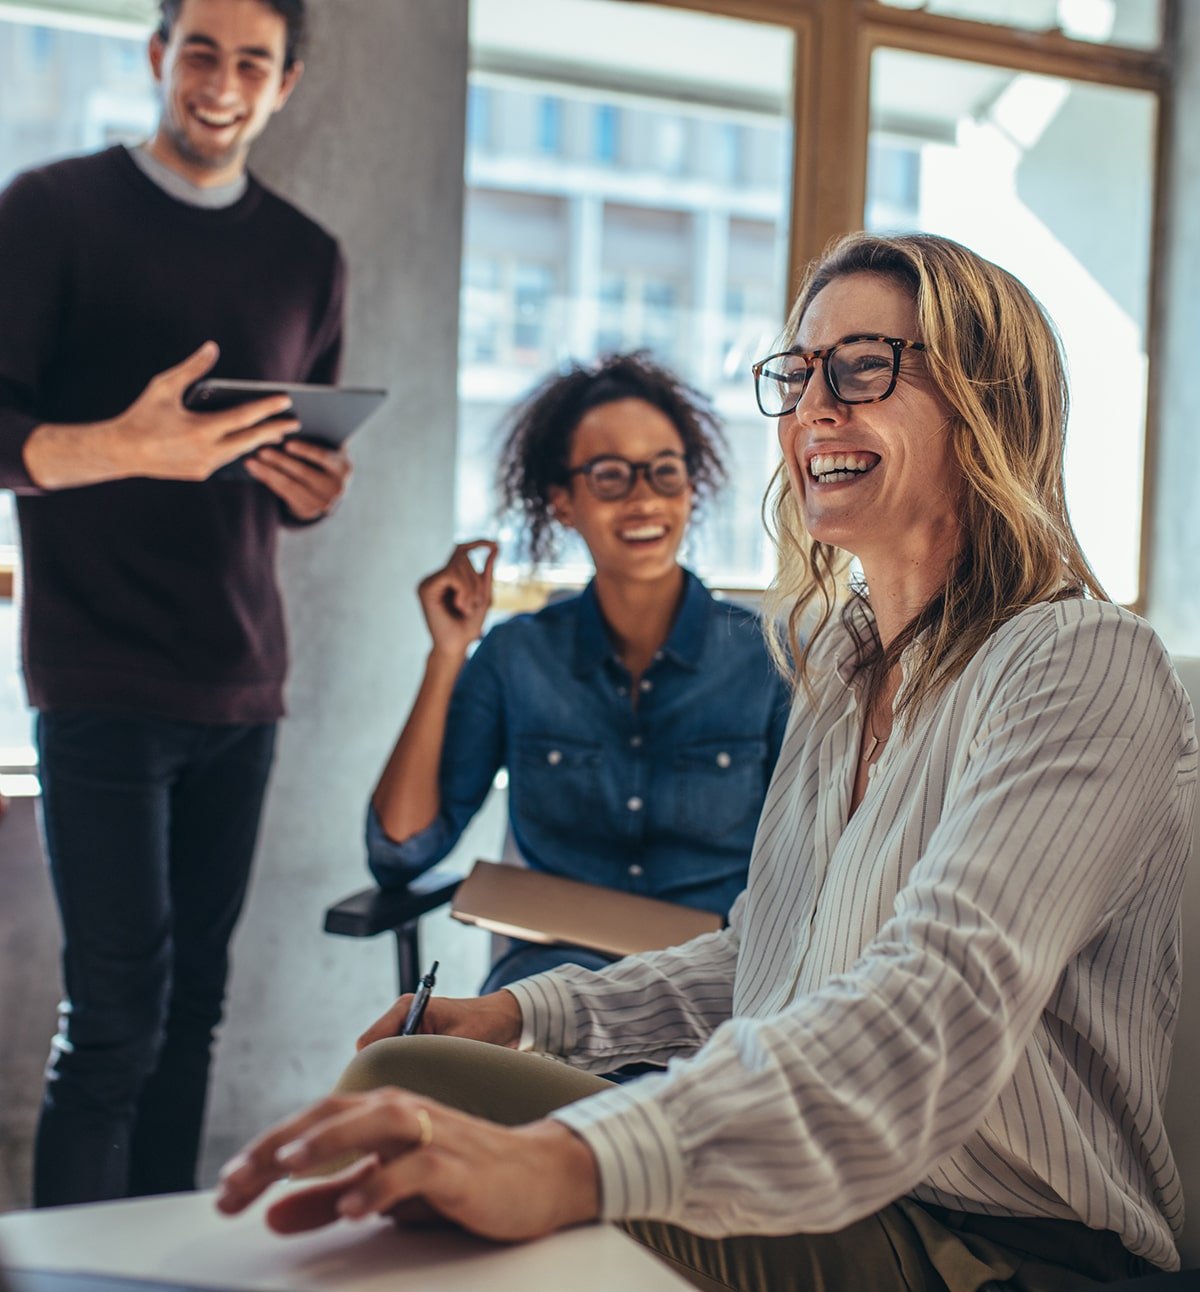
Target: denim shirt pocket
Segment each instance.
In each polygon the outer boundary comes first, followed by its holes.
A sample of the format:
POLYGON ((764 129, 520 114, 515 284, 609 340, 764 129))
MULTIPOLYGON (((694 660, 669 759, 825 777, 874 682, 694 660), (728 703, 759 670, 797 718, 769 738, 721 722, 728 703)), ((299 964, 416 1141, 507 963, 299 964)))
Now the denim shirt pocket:
POLYGON ((762 737, 718 739, 689 743, 678 751, 674 760, 676 827, 681 835, 710 840, 720 839, 752 818, 756 822, 764 800, 767 742, 762 737))
POLYGON ((514 817, 556 832, 586 830, 606 812, 611 813, 600 784, 600 770, 603 759, 602 746, 598 743, 554 736, 524 735, 516 739, 511 775, 510 792, 514 817))

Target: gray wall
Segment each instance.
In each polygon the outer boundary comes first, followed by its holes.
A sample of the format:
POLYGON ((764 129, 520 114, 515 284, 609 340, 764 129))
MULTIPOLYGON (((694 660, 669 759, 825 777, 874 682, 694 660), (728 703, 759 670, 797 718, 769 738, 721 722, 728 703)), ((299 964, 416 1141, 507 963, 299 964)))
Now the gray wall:
POLYGON ((1197 347, 1200 334, 1200 157, 1195 124, 1200 118, 1200 5, 1181 2, 1173 135, 1169 157, 1171 188, 1168 200, 1160 334, 1164 348, 1157 368, 1160 408, 1157 463, 1153 480, 1152 572, 1149 585, 1147 614, 1174 652, 1200 656, 1200 382, 1197 378, 1197 347))

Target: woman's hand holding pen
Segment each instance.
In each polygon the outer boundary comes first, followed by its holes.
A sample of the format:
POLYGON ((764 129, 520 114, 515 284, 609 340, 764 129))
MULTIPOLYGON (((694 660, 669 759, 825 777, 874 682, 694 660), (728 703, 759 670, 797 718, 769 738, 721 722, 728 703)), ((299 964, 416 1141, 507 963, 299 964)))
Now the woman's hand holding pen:
MULTIPOLYGON (((428 1001, 418 1032, 424 1034, 464 1037, 511 1048, 518 1046, 522 1027, 521 1013, 515 997, 507 991, 501 990, 479 998, 457 999, 433 995, 428 1001)), ((413 993, 402 996, 357 1039, 356 1048, 360 1050, 372 1042, 401 1034, 414 998, 413 993)))
POLYGON ((458 658, 464 655, 471 643, 481 636, 484 620, 491 603, 493 571, 498 545, 492 540, 479 539, 456 546, 445 566, 424 578, 418 586, 418 596, 436 651, 458 658), (477 569, 470 556, 474 551, 487 551, 481 570, 477 569))

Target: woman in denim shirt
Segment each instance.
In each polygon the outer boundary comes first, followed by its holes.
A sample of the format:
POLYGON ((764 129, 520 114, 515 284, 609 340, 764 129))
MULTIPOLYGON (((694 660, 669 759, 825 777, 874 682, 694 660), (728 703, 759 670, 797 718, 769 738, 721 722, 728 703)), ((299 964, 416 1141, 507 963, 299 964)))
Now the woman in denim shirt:
MULTIPOLYGON (((484 539, 457 546, 447 565, 421 582, 418 595, 434 643, 414 705, 372 797, 367 830, 369 865, 381 886, 401 886, 446 856, 483 802, 499 767, 508 768, 510 823, 517 846, 531 868, 725 914, 744 883, 757 819, 783 735, 788 709, 787 689, 771 665, 756 615, 717 600, 676 559, 695 503, 712 493, 724 478, 717 417, 703 397, 642 354, 619 356, 548 379, 514 412, 500 467, 506 505, 523 513, 529 554, 535 562, 550 554, 558 530, 575 529, 591 554, 596 574, 582 594, 493 627, 468 660, 490 603, 496 544, 484 539), (476 549, 487 552, 480 572, 469 557, 476 549)), ((484 991, 568 961, 599 968, 607 958, 583 949, 516 944, 494 967, 484 991)))

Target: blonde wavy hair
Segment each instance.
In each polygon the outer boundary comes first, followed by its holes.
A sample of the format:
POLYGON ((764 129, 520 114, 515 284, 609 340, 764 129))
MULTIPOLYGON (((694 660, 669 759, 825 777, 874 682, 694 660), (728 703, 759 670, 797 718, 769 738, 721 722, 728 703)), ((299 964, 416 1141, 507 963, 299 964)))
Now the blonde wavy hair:
POLYGON ((816 540, 806 530, 784 466, 777 468, 762 507, 778 556, 778 572, 767 592, 765 621, 769 647, 782 672, 812 695, 808 665, 814 646, 838 611, 858 648, 858 671, 867 677, 867 700, 872 702, 903 651, 919 637, 923 662, 896 701, 895 714, 911 717, 927 699, 959 675, 992 632, 1027 606, 1074 596, 1108 599, 1082 552, 1068 515, 1063 482, 1064 435, 1068 409, 1067 381, 1058 334, 1036 298, 1017 278, 951 239, 925 234, 887 236, 856 233, 839 238, 806 271, 780 349, 791 346, 810 303, 832 281, 848 274, 871 273, 898 284, 913 295, 930 378, 953 414, 946 431, 963 481, 959 504, 962 547, 944 585, 884 649, 869 611, 869 589, 847 586, 850 553, 816 540))

